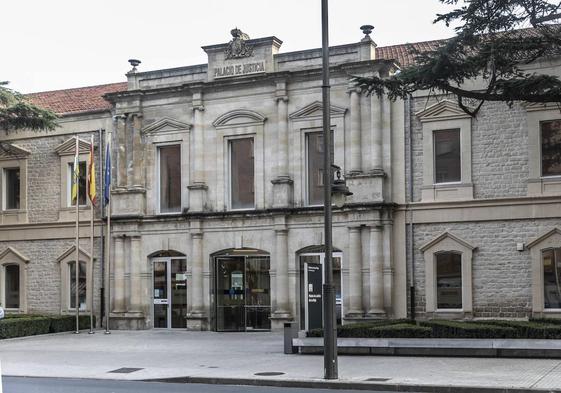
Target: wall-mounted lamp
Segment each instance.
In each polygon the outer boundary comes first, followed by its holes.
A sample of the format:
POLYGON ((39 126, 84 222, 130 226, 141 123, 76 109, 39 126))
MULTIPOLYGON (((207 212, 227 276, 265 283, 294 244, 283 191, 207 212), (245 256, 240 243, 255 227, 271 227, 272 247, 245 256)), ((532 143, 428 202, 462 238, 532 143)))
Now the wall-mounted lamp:
POLYGON ((334 179, 331 188, 332 202, 333 200, 334 205, 340 208, 344 206, 347 196, 354 195, 349 190, 344 179, 341 179, 341 168, 336 165, 332 165, 332 167, 335 171, 336 179, 334 179))

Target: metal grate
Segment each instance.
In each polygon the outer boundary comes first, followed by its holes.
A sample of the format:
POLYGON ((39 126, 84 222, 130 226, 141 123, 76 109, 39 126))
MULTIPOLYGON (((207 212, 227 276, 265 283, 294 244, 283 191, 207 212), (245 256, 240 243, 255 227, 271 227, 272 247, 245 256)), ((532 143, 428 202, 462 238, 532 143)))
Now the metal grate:
POLYGON ((254 374, 254 375, 259 376, 276 376, 283 375, 286 373, 282 372, 259 372, 254 374))
POLYGON ((126 373, 130 373, 138 371, 144 369, 142 368, 129 368, 123 367, 125 368, 121 368, 107 372, 110 373, 121 373, 125 374, 126 373))

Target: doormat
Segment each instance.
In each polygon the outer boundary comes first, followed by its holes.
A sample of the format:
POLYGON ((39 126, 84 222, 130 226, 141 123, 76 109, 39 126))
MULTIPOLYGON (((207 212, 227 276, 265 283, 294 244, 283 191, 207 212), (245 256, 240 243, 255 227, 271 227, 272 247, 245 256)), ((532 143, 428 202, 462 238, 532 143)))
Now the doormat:
POLYGON ((259 372, 254 374, 254 375, 259 376, 276 376, 283 375, 286 373, 282 372, 259 372))
POLYGON ((124 367, 126 368, 121 368, 107 372, 110 373, 130 373, 138 371, 144 369, 142 368, 128 368, 124 367))

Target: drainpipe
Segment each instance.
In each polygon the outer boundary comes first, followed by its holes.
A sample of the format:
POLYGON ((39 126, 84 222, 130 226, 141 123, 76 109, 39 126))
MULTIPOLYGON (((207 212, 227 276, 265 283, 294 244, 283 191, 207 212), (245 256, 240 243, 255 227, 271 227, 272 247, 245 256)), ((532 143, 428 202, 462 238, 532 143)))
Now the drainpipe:
POLYGON ((409 140, 407 152, 409 162, 408 183, 408 189, 409 197, 406 201, 406 213, 409 217, 408 234, 408 256, 409 264, 408 268, 409 272, 410 312, 410 318, 415 321, 415 274, 414 270, 415 266, 414 241, 414 236, 413 213, 411 208, 411 204, 413 201, 413 164, 412 141, 413 118, 411 114, 413 107, 411 96, 408 96, 405 101, 406 111, 405 131, 409 140))

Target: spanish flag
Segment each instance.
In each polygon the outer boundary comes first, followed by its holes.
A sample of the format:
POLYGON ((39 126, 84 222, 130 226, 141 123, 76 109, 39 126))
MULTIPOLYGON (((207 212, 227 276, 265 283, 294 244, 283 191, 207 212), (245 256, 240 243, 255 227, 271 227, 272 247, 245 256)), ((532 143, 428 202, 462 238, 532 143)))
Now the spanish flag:
POLYGON ((76 141, 75 154, 73 168, 73 179, 71 191, 71 199, 73 204, 78 202, 77 201, 78 191, 78 186, 80 174, 79 167, 79 141, 78 137, 76 137, 76 141))
POLYGON ((93 134, 91 137, 90 152, 89 152, 88 175, 87 177, 88 181, 88 196, 93 206, 96 204, 96 177, 95 173, 94 152, 94 145, 93 134))

